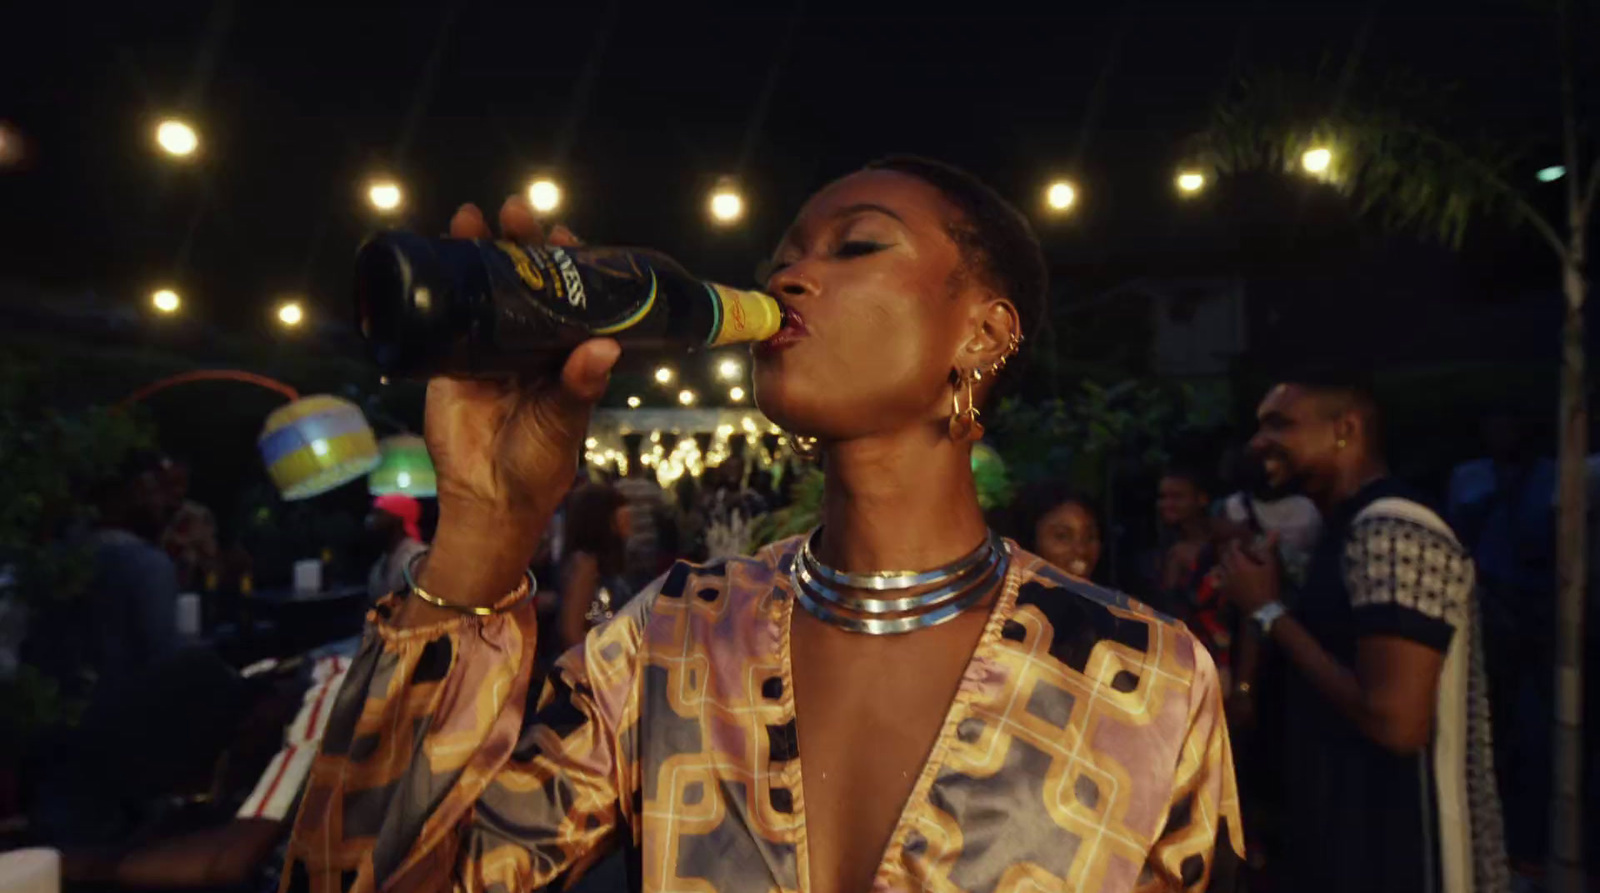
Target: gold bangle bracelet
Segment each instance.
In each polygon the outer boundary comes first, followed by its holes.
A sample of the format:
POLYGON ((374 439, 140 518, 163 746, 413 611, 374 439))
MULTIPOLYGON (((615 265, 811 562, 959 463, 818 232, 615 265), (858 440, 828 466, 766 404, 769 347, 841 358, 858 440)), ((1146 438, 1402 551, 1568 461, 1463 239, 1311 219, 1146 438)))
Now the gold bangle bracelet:
POLYGON ((438 597, 422 589, 415 581, 415 564, 427 555, 430 550, 425 550, 413 556, 403 567, 403 578, 410 591, 430 605, 464 614, 476 616, 487 616, 507 612, 532 595, 537 589, 537 580, 531 568, 525 570, 526 577, 512 591, 491 606, 457 604, 438 597))

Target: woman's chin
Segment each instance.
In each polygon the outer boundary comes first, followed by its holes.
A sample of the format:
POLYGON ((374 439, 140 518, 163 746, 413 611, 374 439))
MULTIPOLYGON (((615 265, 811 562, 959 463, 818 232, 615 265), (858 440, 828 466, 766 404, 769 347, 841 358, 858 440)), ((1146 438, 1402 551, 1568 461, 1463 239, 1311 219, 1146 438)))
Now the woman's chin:
POLYGON ((819 427, 816 421, 821 410, 803 396, 804 390, 790 386, 778 376, 758 375, 754 383, 754 403, 766 418, 786 432, 811 436, 819 427))

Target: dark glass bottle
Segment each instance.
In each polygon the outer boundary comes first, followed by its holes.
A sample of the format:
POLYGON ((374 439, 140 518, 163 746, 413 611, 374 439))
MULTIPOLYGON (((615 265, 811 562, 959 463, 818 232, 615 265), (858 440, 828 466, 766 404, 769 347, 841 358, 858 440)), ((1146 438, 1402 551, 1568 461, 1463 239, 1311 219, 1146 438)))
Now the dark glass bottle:
POLYGON ((614 336, 628 349, 686 350, 767 339, 781 328, 782 310, 769 295, 698 281, 664 255, 638 250, 595 247, 566 248, 525 246, 506 241, 431 238, 393 230, 371 237, 358 252, 355 291, 358 322, 378 365, 388 374, 418 377, 441 374, 488 375, 556 369, 574 346, 592 336, 614 336))

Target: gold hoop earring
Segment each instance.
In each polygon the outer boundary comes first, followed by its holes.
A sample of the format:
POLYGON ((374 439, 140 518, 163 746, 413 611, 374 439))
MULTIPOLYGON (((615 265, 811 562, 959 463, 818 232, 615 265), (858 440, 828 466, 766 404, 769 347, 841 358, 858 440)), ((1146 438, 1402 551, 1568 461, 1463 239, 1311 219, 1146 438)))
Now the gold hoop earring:
POLYGON ((1346 448, 1347 444, 1346 440, 1342 438, 1336 440, 1336 448, 1341 450, 1346 448))
POLYGON ((792 453, 801 460, 809 462, 815 461, 820 452, 818 438, 785 432, 784 438, 792 453))
POLYGON ((957 442, 975 442, 983 437, 984 429, 979 419, 980 413, 975 404, 974 389, 975 383, 981 380, 983 374, 980 370, 974 369, 964 375, 957 370, 954 374, 956 379, 952 386, 951 403, 951 414, 948 421, 948 434, 951 440, 957 442), (967 406, 963 409, 960 404, 960 393, 964 386, 967 406))

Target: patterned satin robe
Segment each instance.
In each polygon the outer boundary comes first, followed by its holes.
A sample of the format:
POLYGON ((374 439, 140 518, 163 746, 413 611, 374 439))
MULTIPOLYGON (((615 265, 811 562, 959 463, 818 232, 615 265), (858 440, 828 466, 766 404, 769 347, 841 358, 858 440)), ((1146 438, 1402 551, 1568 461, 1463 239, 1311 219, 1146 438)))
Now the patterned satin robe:
MULTIPOLYGON (((305 792, 284 875, 284 890, 519 891, 561 885, 616 847, 628 848, 635 885, 644 891, 800 891, 809 890, 802 754, 797 746, 789 635, 794 599, 787 573, 800 541, 793 538, 756 555, 697 567, 682 563, 561 659, 541 694, 530 689, 535 622, 531 604, 487 619, 467 617, 429 627, 398 630, 385 622, 395 603, 380 604, 340 697, 305 792)), ((1009 543, 1013 557, 1007 579, 877 870, 873 890, 1056 891, 1199 890, 1243 848, 1233 770, 1214 664, 1189 632, 1125 597, 1068 576, 1009 543)))

